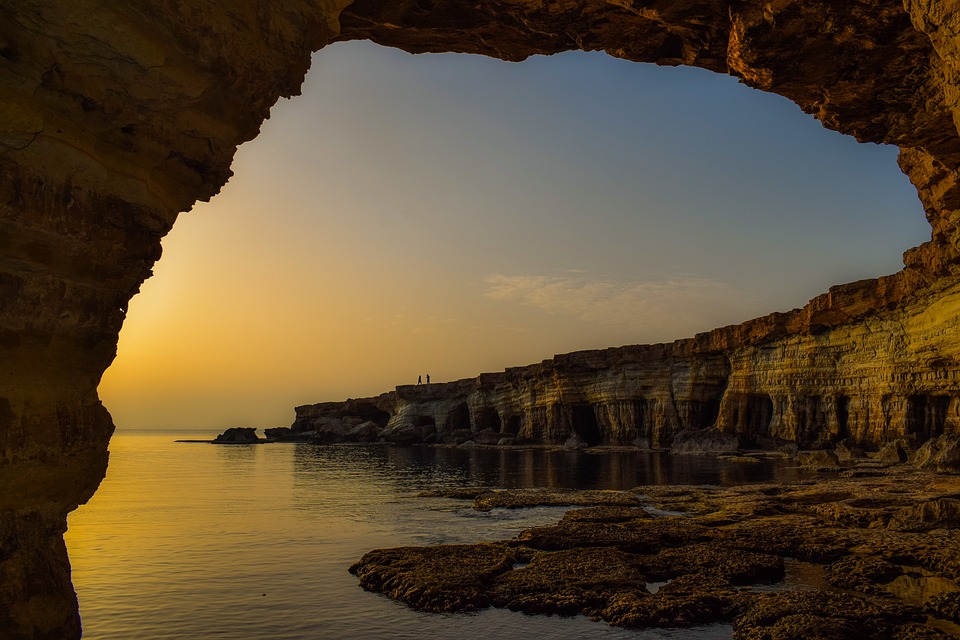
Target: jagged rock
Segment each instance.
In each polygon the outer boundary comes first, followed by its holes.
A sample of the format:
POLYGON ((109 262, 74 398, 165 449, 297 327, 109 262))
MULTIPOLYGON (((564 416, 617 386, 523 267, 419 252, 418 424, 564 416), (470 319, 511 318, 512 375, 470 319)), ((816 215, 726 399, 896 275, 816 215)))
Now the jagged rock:
POLYGON ((926 612, 939 618, 949 620, 956 623, 960 623, 960 592, 946 592, 933 595, 925 604, 925 608, 926 612))
POLYGON ((819 640, 887 640, 895 637, 896 629, 909 622, 922 622, 922 616, 918 611, 899 604, 881 600, 874 602, 854 594, 828 593, 821 591, 801 591, 760 595, 745 614, 734 621, 734 632, 737 639, 756 640, 775 638, 786 640, 814 639, 819 640))
POLYGON ((846 463, 855 461, 867 459, 867 456, 862 447, 851 441, 847 440, 836 443, 834 453, 837 457, 838 461, 846 463))
POLYGON ((914 463, 920 467, 942 471, 956 472, 960 470, 960 434, 947 434, 926 442, 918 449, 914 456, 914 463))
POLYGON ((799 451, 796 456, 797 461, 801 466, 813 468, 836 468, 839 464, 838 456, 832 451, 824 450, 813 450, 811 451, 799 451))
POLYGON ((282 441, 291 437, 292 433, 293 433, 291 429, 287 427, 278 427, 274 428, 264 428, 264 434, 267 441, 282 441))
POLYGON ((256 444, 261 442, 260 438, 257 436, 255 428, 247 428, 236 427, 229 428, 224 432, 219 435, 212 441, 217 444, 256 444))
POLYGON ((904 440, 895 440, 884 445, 875 456, 874 459, 879 462, 891 464, 899 464, 907 462, 910 456, 904 440))
POLYGON ((960 500, 952 498, 943 498, 941 499, 927 501, 917 505, 904 507, 893 514, 888 527, 902 531, 927 531, 933 529, 955 529, 960 528, 960 500))
POLYGON ((739 450, 740 444, 737 436, 727 433, 722 433, 713 428, 698 430, 685 430, 678 433, 674 440, 671 452, 678 454, 713 454, 735 452, 739 450))
POLYGON ((345 435, 345 439, 356 442, 375 442, 380 439, 382 431, 381 427, 372 421, 366 421, 350 429, 345 435))

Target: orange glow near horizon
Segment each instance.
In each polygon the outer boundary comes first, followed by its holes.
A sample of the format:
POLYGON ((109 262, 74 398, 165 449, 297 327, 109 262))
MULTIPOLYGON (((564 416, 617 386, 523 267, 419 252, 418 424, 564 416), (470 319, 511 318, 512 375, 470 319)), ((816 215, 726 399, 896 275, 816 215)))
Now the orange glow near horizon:
POLYGON ((364 43, 346 43, 318 53, 302 97, 277 103, 259 138, 241 147, 234 163, 235 176, 216 198, 183 215, 164 243, 164 256, 131 304, 115 361, 104 376, 99 391, 119 428, 185 428, 215 431, 231 426, 271 427, 291 423, 295 405, 382 393, 428 373, 437 383, 536 362, 568 351, 674 339, 800 305, 832 284, 896 271, 901 251, 930 237, 914 191, 895 165, 896 149, 864 145, 825 130, 787 101, 738 86, 735 80, 694 69, 659 69, 590 54, 573 54, 512 64, 466 56, 414 56, 364 43))

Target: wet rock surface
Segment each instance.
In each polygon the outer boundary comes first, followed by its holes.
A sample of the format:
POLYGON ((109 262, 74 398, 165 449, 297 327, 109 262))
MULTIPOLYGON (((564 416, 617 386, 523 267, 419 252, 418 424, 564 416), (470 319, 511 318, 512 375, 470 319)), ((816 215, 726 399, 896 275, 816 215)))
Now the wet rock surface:
POLYGON ((960 490, 960 477, 935 474, 904 465, 870 477, 823 476, 785 485, 755 485, 732 487, 644 487, 625 492, 486 491, 476 488, 445 492, 441 495, 474 501, 473 508, 489 508, 481 499, 494 493, 499 509, 546 504, 584 504, 595 497, 596 505, 569 511, 554 525, 529 528, 512 540, 472 545, 446 545, 370 551, 351 568, 363 586, 427 611, 468 611, 491 606, 538 614, 584 615, 619 626, 672 628, 718 623, 732 624, 736 639, 786 638, 863 639, 947 638, 960 636, 960 530, 952 502, 960 490), (818 580, 788 579, 785 565, 809 567, 818 580), (608 494, 620 494, 626 504, 610 503, 608 494))

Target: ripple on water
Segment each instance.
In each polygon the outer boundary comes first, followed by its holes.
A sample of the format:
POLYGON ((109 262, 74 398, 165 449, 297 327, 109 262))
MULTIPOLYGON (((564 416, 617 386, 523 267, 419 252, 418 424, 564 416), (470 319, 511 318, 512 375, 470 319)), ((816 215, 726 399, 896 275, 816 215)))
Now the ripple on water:
POLYGON ((93 500, 70 515, 67 536, 86 640, 169 640, 186 638, 295 640, 325 637, 374 640, 390 638, 527 639, 531 637, 572 638, 675 638, 709 640, 732 637, 731 627, 723 625, 681 630, 627 631, 585 619, 533 616, 492 609, 475 614, 441 615, 420 613, 360 588, 346 569, 367 551, 380 547, 511 538, 525 528, 556 522, 567 508, 553 507, 477 512, 467 508, 470 502, 415 497, 422 490, 461 487, 626 489, 655 482, 717 484, 784 479, 776 464, 722 465, 710 460, 679 462, 650 454, 556 455, 541 451, 463 451, 452 449, 284 445, 226 447, 172 442, 183 434, 119 434, 112 439, 108 475, 93 500))

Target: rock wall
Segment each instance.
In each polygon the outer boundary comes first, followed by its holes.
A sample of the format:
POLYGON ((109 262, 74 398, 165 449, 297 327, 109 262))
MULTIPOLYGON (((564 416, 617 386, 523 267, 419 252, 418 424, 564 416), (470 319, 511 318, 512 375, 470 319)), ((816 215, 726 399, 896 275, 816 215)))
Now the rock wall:
POLYGON ((534 442, 563 443, 574 434, 585 443, 665 447, 680 430, 713 427, 736 436, 744 446, 774 446, 792 442, 803 448, 828 446, 847 438, 874 449, 888 441, 906 439, 918 444, 946 433, 960 432, 960 344, 954 338, 960 330, 960 278, 941 278, 924 290, 886 310, 868 297, 878 280, 836 289, 836 299, 816 299, 802 310, 771 316, 663 345, 632 346, 567 354, 533 365, 452 383, 397 387, 396 391, 373 398, 297 407, 294 431, 327 430, 331 418, 359 420, 357 407, 374 407, 384 415, 382 436, 389 440, 431 442, 470 437, 456 432, 468 429, 475 434, 492 429, 502 437, 534 442), (858 311, 864 315, 856 322, 842 321, 858 311), (831 318, 842 320, 828 327, 831 318))
POLYGON ((889 278, 835 289, 796 313, 777 315, 664 347, 637 348, 631 366, 602 364, 620 351, 556 359, 535 375, 505 373, 504 387, 491 386, 470 420, 496 422, 481 406, 502 407, 501 425, 554 439, 587 416, 586 404, 613 439, 626 439, 635 427, 653 442, 664 442, 680 427, 710 418, 726 361, 730 370, 717 414, 721 428, 805 439, 827 427, 874 440, 896 431, 949 429, 955 423, 953 303, 960 242, 958 29, 957 0, 905 0, 901 3, 759 0, 585 0, 574 3, 371 0, 160 0, 105 3, 88 0, 0 0, 0 636, 7 638, 75 638, 81 629, 61 536, 68 512, 91 496, 104 474, 112 422, 95 389, 111 360, 127 305, 160 255, 160 242, 180 212, 215 194, 228 178, 236 146, 254 137, 277 97, 296 94, 314 51, 335 41, 365 38, 412 51, 463 51, 513 60, 572 49, 600 50, 631 60, 700 67, 737 76, 746 84, 788 97, 836 131, 901 147, 901 165, 918 189, 932 227, 931 242, 905 254, 906 271, 889 278))

